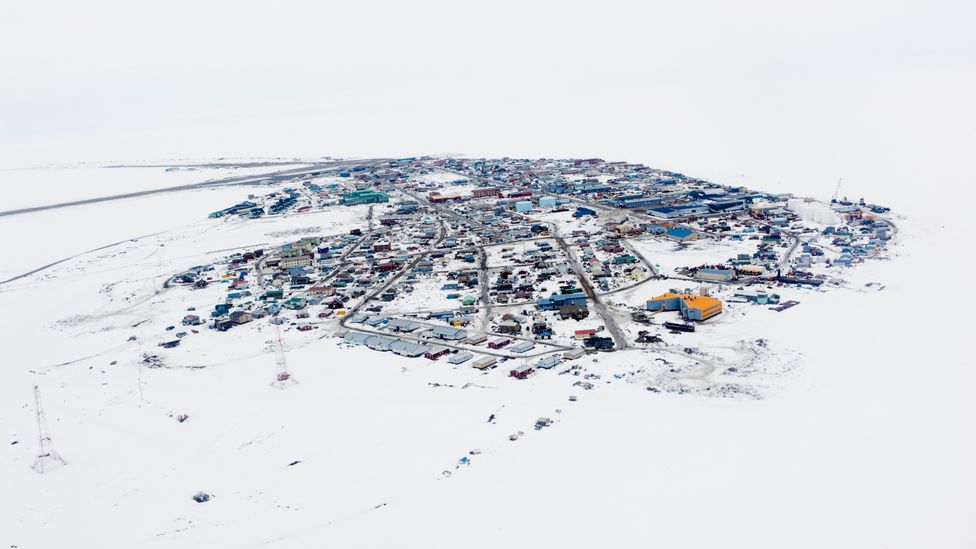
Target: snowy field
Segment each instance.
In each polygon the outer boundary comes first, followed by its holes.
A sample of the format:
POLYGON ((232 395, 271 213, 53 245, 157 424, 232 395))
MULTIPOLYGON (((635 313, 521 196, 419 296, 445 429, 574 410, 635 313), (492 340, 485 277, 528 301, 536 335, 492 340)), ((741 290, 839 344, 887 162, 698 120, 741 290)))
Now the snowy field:
MULTIPOLYGON (((699 353, 633 351, 584 357, 572 363, 600 376, 589 391, 573 384, 584 376, 558 375, 569 363, 519 381, 506 376, 512 360, 489 372, 351 347, 319 331, 283 333, 290 369, 300 383, 282 392, 268 387, 275 370, 269 329, 192 334, 167 367, 149 368, 137 359, 160 340, 196 297, 185 288, 156 293, 166 277, 229 248, 280 243, 309 228, 331 235, 365 222, 367 206, 248 222, 206 219, 207 212, 243 200, 250 191, 243 187, 166 194, 1 218, 2 280, 67 257, 53 268, 0 286, 0 332, 5 350, 0 413, 0 544, 24 548, 65 546, 65 531, 78 547, 355 547, 642 546, 654 539, 669 547, 970 547, 976 544, 968 502, 976 487, 971 436, 973 367, 961 341, 968 340, 968 323, 916 308, 921 288, 959 287, 952 275, 973 267, 945 238, 946 230, 969 236, 961 222, 945 222, 922 210, 901 221, 892 260, 869 262, 850 271, 847 286, 824 292, 796 289, 779 293, 802 304, 783 312, 739 303, 695 333, 673 337, 699 353), (69 465, 41 476, 30 470, 38 445, 31 386, 40 385, 54 443, 69 465), (730 372, 725 366, 750 353, 762 357, 748 371, 730 372), (204 505, 190 499, 201 489, 215 496, 204 505), (540 416, 555 422, 538 432, 532 426, 540 416), (885 283, 882 291, 864 289, 871 280, 885 283), (742 391, 721 393, 731 383, 742 391)), ((671 243, 641 251, 664 268, 728 259, 735 250, 675 254, 671 243)), ((633 304, 679 281, 653 281, 611 298, 633 304)))

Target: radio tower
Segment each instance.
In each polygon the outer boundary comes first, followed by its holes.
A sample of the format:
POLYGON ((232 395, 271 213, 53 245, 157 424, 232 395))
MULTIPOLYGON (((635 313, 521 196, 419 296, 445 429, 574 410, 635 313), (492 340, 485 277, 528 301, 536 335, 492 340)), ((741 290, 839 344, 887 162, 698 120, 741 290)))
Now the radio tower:
POLYGON ((39 473, 44 473, 51 469, 68 463, 57 453, 53 446, 47 424, 46 416, 43 410, 39 389, 37 385, 34 384, 35 404, 39 436, 39 448, 38 455, 33 465, 33 469, 39 473))
POLYGON ((285 388, 292 384, 297 383, 297 380, 293 378, 287 369, 287 367, 279 325, 275 324, 277 338, 276 361, 276 374, 271 386, 281 389, 285 388))

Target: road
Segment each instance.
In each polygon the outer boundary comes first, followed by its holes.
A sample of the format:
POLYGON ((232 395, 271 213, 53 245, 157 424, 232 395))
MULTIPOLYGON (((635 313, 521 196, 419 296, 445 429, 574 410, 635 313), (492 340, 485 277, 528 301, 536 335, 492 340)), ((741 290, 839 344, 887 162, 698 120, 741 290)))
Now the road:
POLYGON ((557 234, 555 227, 551 227, 551 233, 563 252, 567 256, 567 261, 573 269, 581 285, 589 299, 593 302, 594 308, 603 320, 605 325, 612 336, 615 344, 615 350, 626 350, 629 346, 626 336, 619 327, 611 313, 590 284, 582 268, 575 257, 570 251, 568 246, 563 238, 557 234))

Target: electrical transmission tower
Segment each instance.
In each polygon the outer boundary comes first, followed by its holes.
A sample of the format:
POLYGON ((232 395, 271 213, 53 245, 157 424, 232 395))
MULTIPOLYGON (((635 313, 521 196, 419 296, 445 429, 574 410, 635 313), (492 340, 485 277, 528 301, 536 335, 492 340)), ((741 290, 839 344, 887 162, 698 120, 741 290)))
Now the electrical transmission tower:
POLYGON ((275 324, 277 338, 276 361, 276 374, 271 386, 281 389, 283 389, 292 384, 297 383, 297 380, 288 372, 279 325, 275 324))
POLYGON ((67 463, 57 452, 54 448, 49 432, 45 413, 42 406, 40 394, 38 386, 34 384, 35 404, 39 436, 39 448, 38 455, 33 465, 33 469, 39 473, 44 473, 51 469, 55 468, 62 465, 67 465, 67 463))

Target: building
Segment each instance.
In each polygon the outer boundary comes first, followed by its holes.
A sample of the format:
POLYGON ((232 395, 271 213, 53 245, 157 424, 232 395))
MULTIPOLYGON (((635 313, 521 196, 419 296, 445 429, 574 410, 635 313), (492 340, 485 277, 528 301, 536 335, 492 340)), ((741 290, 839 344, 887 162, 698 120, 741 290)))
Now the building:
POLYGON ((515 353, 523 353, 533 349, 536 344, 530 341, 525 341, 513 346, 512 346, 510 350, 515 353))
POLYGON ((472 191, 472 197, 474 198, 497 197, 501 196, 501 192, 498 188, 492 187, 486 187, 482 188, 477 188, 472 191))
POLYGON ((467 331, 463 329, 448 327, 442 327, 438 326, 433 328, 430 332, 430 335, 435 338, 445 340, 462 340, 467 338, 467 331))
POLYGON ((485 370, 493 366, 497 363, 497 357, 484 357, 472 363, 473 367, 481 370, 485 370))
POLYGON ((346 205, 356 205, 389 202, 389 196, 382 192, 369 189, 365 189, 343 194, 341 198, 341 204, 346 205))
POLYGON ((234 311, 229 314, 229 319, 236 324, 242 324, 250 322, 254 319, 253 315, 249 312, 245 311, 234 311))
POLYGON ((697 269, 694 277, 700 280, 719 282, 728 282, 733 280, 735 276, 735 271, 731 269, 704 268, 702 269, 697 269))
POLYGON ((760 265, 756 265, 748 264, 746 265, 741 265, 737 267, 737 271, 743 275, 748 276, 759 276, 765 273, 765 268, 760 265))
POLYGON ((632 198, 618 199, 616 203, 619 207, 628 209, 633 208, 647 208, 645 207, 660 205, 663 200, 659 197, 638 197, 632 198))
POLYGON ((552 356, 545 357, 541 359, 536 363, 536 367, 540 369, 550 369, 554 367, 560 363, 562 359, 560 356, 554 355, 550 355, 552 356))
POLYGON ((549 208, 547 209, 555 208, 557 203, 557 198, 550 196, 544 196, 539 199, 539 207, 542 208, 549 208))
POLYGON ((510 371, 510 376, 519 379, 524 379, 528 377, 534 370, 533 366, 528 365, 524 365, 515 368, 510 371))
POLYGON ((668 239, 679 242, 683 242, 697 239, 698 235, 692 229, 681 227, 674 227, 667 230, 665 234, 668 239))
POLYGON ((687 320, 703 321, 722 313, 723 304, 721 300, 712 297, 688 294, 680 294, 669 292, 647 301, 646 306, 649 311, 679 311, 682 317, 687 320))
POLYGON ((279 267, 283 269, 289 269, 299 267, 307 267, 312 265, 312 257, 309 255, 298 255, 294 256, 280 258, 279 267))
POLYGON ((586 293, 572 293, 570 294, 556 294, 549 297, 540 298, 537 303, 537 309, 544 310, 555 311, 566 305, 585 305, 587 301, 586 293))
POLYGON ((664 219, 675 219, 697 215, 706 214, 710 211, 708 205, 694 204, 676 206, 666 206, 648 209, 647 214, 653 217, 664 219))
POLYGON ((471 359, 474 355, 469 352, 455 354, 448 359, 449 363, 454 365, 461 364, 471 359))
POLYGON ((596 350, 609 351, 613 350, 614 346, 613 338, 608 337, 601 337, 595 336, 584 339, 584 347, 592 348, 596 350))
POLYGON ((581 357, 585 354, 585 350, 577 348, 564 352, 561 357, 565 360, 575 360, 581 357))
POLYGON ((528 212, 533 210, 533 205, 531 201, 517 201, 515 204, 515 208, 516 212, 528 212))
POLYGON ((450 349, 446 347, 440 346, 434 346, 427 351, 424 355, 426 359, 432 360, 436 360, 440 357, 446 355, 450 353, 450 349))
POLYGON ((559 312, 560 318, 564 320, 571 318, 575 320, 581 320, 587 318, 589 311, 585 304, 567 304, 569 305, 564 305, 559 308, 559 312))

